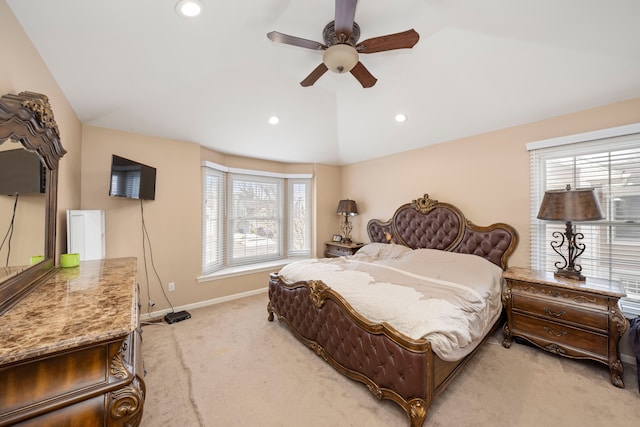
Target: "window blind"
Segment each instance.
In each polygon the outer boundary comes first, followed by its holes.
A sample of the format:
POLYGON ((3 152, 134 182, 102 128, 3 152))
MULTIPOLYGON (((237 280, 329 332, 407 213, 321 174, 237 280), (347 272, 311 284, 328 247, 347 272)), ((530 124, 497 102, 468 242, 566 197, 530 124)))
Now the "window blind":
POLYGON ((564 232, 564 223, 544 222, 536 218, 545 190, 564 189, 568 183, 574 188, 593 187, 596 192, 605 215, 605 220, 574 223, 575 231, 584 235, 585 252, 576 260, 585 276, 621 281, 627 293, 627 301, 640 307, 640 133, 591 140, 531 149, 530 154, 531 178, 530 198, 531 214, 531 268, 552 271, 556 269, 555 263, 562 260, 550 246, 554 232, 564 232))
POLYGON ((282 238, 283 234, 284 212, 284 179, 264 176, 228 173, 228 187, 229 203, 227 207, 227 265, 232 266, 268 261, 283 258, 282 238))
POLYGON ((203 167, 202 172, 203 191, 202 204, 202 267, 204 274, 211 273, 222 268, 224 264, 224 246, 223 242, 225 218, 225 174, 221 171, 213 168, 203 167))
POLYGON ((288 256, 310 256, 311 250, 311 205, 310 201, 311 197, 310 179, 288 179, 288 256))

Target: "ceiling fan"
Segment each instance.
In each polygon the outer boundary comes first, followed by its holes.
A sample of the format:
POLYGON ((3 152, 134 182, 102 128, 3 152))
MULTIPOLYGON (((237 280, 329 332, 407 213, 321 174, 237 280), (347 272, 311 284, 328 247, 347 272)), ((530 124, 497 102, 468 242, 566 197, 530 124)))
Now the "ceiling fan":
POLYGON ((419 34, 413 29, 398 33, 371 38, 358 43, 360 35, 360 28, 354 20, 357 0, 335 0, 335 20, 327 24, 322 32, 325 44, 273 31, 266 35, 271 41, 316 50, 324 50, 323 62, 310 73, 300 84, 305 87, 312 85, 329 69, 337 73, 343 73, 350 72, 361 84, 365 88, 372 87, 378 81, 365 67, 359 60, 359 54, 365 54, 413 47, 419 41, 419 34))

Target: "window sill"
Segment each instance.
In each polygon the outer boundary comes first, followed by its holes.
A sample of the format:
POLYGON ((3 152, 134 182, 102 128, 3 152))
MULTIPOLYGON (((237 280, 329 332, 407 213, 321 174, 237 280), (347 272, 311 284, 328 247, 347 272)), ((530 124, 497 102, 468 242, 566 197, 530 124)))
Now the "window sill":
POLYGON ((308 259, 307 257, 293 257, 295 258, 290 258, 255 264, 246 265, 235 267, 231 267, 220 270, 210 274, 200 276, 196 279, 198 283, 213 281, 247 274, 269 271, 269 272, 278 270, 282 267, 293 262, 301 260, 308 259))

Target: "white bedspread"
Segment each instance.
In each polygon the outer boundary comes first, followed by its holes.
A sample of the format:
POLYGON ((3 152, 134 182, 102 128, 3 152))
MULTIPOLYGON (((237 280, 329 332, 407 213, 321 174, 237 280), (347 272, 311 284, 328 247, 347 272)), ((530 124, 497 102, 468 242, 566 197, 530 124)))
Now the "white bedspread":
POLYGON ((287 265, 278 274, 288 282, 312 280, 321 280, 344 298, 362 316, 375 323, 385 322, 398 331, 414 339, 425 338, 432 344, 433 351, 443 360, 454 361, 461 359, 474 349, 496 321, 501 311, 502 269, 479 256, 425 249, 407 250, 389 245, 371 244, 362 249, 355 256, 306 260, 287 265))

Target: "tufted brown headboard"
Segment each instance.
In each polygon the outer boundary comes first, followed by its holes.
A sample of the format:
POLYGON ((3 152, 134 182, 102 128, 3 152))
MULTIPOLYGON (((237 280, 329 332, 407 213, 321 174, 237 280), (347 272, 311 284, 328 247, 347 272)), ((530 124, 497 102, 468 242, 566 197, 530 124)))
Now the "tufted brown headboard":
POLYGON ((392 218, 388 221, 370 220, 367 225, 367 231, 371 242, 402 244, 413 249, 420 248, 436 249, 453 252, 473 254, 480 256, 499 266, 504 270, 507 268, 508 259, 515 249, 518 243, 518 233, 512 226, 502 223, 498 223, 485 227, 477 226, 465 218, 462 212, 455 206, 430 199, 427 193, 423 197, 403 205, 397 209, 392 218))

